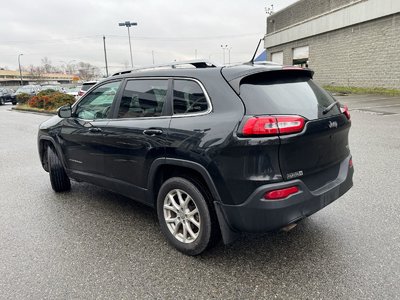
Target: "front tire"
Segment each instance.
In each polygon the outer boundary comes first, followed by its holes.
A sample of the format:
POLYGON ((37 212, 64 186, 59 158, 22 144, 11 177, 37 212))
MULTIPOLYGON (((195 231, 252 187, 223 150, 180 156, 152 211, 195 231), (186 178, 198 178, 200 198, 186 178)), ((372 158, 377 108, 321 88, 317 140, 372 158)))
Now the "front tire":
POLYGON ((5 100, 2 98, 0 98, 0 105, 4 105, 5 104, 5 100))
POLYGON ((52 147, 48 147, 47 151, 48 159, 48 165, 50 180, 52 188, 55 192, 62 192, 69 191, 71 187, 70 180, 66 173, 64 168, 60 160, 52 147))
POLYGON ((193 256, 201 253, 214 243, 217 235, 217 223, 214 211, 210 209, 211 201, 207 202, 207 193, 201 191, 201 187, 190 181, 184 178, 178 177, 169 178, 161 187, 157 199, 157 214, 161 230, 171 245, 184 254, 193 256))

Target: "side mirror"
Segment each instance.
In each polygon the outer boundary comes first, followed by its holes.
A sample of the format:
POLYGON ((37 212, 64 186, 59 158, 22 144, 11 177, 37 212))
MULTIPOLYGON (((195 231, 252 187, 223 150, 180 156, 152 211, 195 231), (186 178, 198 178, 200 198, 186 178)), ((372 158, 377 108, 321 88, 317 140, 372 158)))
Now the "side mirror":
POLYGON ((72 116, 72 109, 70 104, 62 106, 57 110, 57 115, 61 118, 68 118, 72 116))

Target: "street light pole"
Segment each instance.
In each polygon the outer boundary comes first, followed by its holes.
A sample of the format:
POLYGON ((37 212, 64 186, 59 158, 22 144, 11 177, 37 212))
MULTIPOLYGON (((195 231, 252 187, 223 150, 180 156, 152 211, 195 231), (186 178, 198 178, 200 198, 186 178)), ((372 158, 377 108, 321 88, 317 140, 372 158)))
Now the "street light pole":
POLYGON ((104 49, 105 63, 106 73, 106 77, 110 76, 109 75, 108 70, 108 64, 107 57, 106 46, 105 37, 103 34, 103 45, 104 49))
POLYGON ((18 57, 19 70, 20 74, 20 84, 22 87, 23 83, 22 74, 20 60, 20 56, 24 55, 23 54, 19 54, 18 57))
POLYGON ((228 49, 228 45, 221 45, 221 46, 223 53, 223 63, 225 66, 225 50, 228 49))
POLYGON ((128 35, 130 51, 131 65, 133 69, 133 62, 132 49, 131 42, 130 31, 130 27, 135 26, 137 26, 137 23, 135 22, 126 21, 123 23, 119 23, 119 26, 126 26, 128 30, 128 35))

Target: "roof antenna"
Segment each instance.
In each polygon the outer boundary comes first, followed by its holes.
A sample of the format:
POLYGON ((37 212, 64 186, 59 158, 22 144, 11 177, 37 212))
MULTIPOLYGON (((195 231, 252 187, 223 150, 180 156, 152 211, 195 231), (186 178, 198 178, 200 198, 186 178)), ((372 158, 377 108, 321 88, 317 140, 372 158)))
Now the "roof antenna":
POLYGON ((261 43, 262 40, 263 42, 263 38, 259 40, 257 47, 251 60, 249 63, 250 64, 254 64, 254 60, 258 51, 259 47, 261 43))
MULTIPOLYGON (((266 14, 270 16, 274 13, 274 7, 272 3, 270 7, 266 7, 265 10, 266 14)), ((250 62, 248 63, 250 64, 254 64, 254 60, 258 51, 260 44, 263 39, 260 39, 260 40, 255 51, 253 56, 250 62)))

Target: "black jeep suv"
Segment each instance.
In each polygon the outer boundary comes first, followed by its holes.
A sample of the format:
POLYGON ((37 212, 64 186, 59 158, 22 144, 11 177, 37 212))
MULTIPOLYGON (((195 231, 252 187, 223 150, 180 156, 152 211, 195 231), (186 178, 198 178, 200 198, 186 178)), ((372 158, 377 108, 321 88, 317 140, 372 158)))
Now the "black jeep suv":
POLYGON ((352 159, 349 148, 348 136, 351 123, 349 112, 312 80, 313 72, 307 69, 266 64, 262 65, 247 64, 228 67, 217 67, 206 62, 196 61, 118 73, 93 86, 75 105, 61 107, 57 115, 39 126, 38 143, 41 162, 44 169, 49 172, 52 188, 57 192, 70 190, 70 179, 88 182, 116 192, 156 208, 162 232, 170 243, 185 254, 197 255, 216 242, 221 235, 225 243, 231 242, 239 232, 262 232, 290 227, 300 220, 316 212, 340 197, 351 188, 353 172, 352 159))

